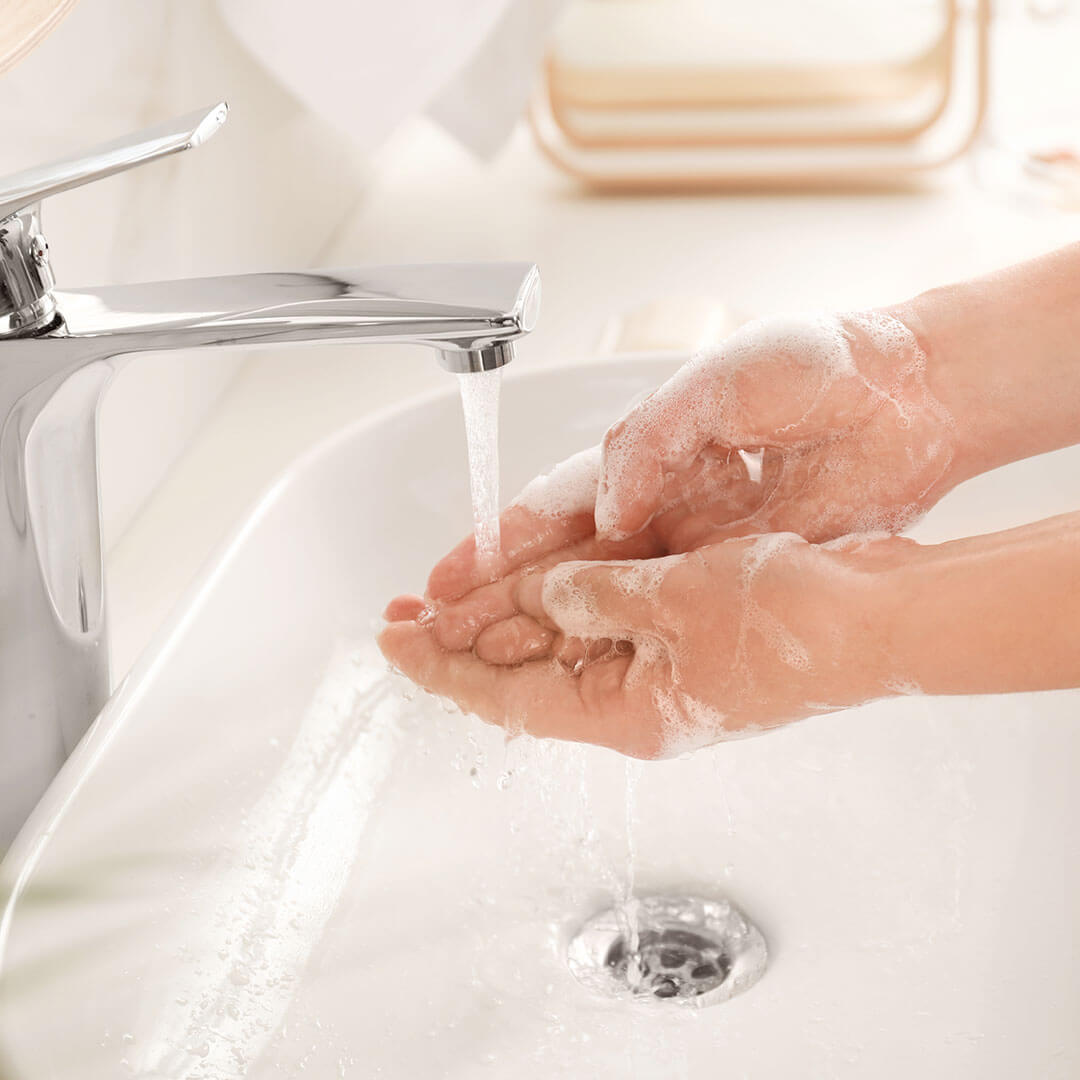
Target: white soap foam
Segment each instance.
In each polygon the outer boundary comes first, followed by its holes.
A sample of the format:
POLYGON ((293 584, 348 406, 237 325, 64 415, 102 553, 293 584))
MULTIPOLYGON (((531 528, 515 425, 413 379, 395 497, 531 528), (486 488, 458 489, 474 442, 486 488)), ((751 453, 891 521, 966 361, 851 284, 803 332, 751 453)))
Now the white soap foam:
MULTIPOLYGON (((625 625, 618 616, 599 610, 592 592, 586 591, 578 581, 578 575, 597 569, 597 564, 586 561, 567 561, 552 567, 545 575, 542 590, 542 604, 544 609, 566 635, 578 637, 586 641, 604 638, 631 640, 633 634, 646 628, 625 625)), ((650 560, 629 560, 603 564, 616 591, 624 597, 638 596, 647 601, 654 600, 670 567, 684 561, 686 556, 676 555, 650 560)))
POLYGON ((894 534, 886 529, 853 532, 826 542, 820 545, 825 550, 850 553, 858 552, 873 544, 893 538, 894 534))
POLYGON ((851 513, 851 528, 855 534, 880 534, 895 535, 914 525, 925 513, 924 509, 917 501, 905 504, 889 506, 879 506, 869 505, 851 513))
POLYGON ((645 670, 650 667, 655 668, 662 666, 666 667, 670 661, 670 656, 668 648, 659 638, 653 636, 641 634, 633 634, 628 637, 634 647, 636 664, 628 674, 627 683, 632 686, 645 670))
POLYGON ((837 375, 853 374, 855 369, 850 346, 850 338, 839 318, 829 313, 810 312, 782 314, 752 321, 741 327, 711 352, 714 359, 733 369, 766 357, 782 356, 809 367, 823 366, 837 375))
POLYGON ((753 627, 770 645, 784 664, 798 671, 808 672, 812 670, 813 664, 807 647, 792 634, 778 617, 752 601, 748 613, 753 627))
POLYGON ((723 714, 676 688, 658 686, 652 690, 652 701, 663 722, 663 732, 661 756, 666 758, 697 750, 721 740, 725 737, 723 714))
POLYGON ((753 538, 748 544, 740 565, 740 573, 745 584, 749 584, 765 565, 786 548, 802 542, 801 538, 792 533, 772 533, 753 538))
POLYGON ((677 688, 656 687, 653 692, 653 702, 664 723, 661 757, 672 758, 690 754, 720 742, 727 742, 753 737, 767 730, 757 723, 743 723, 737 728, 731 727, 732 718, 710 705, 677 688))
POLYGON ((848 324, 864 333, 877 353, 896 361, 899 374, 903 370, 925 372, 926 358, 915 335, 901 320, 885 313, 874 311, 846 313, 843 317, 848 324))
POLYGON ((901 696, 922 696, 926 693, 919 684, 911 679, 895 676, 886 680, 884 684, 885 689, 892 695, 901 696))
POLYGON ((543 516, 557 518, 592 511, 595 502, 600 468, 601 446, 594 446, 578 453, 560 463, 548 472, 535 478, 522 490, 513 503, 543 516))
POLYGON ((809 672, 813 667, 811 656, 805 645, 795 637, 778 616, 762 607, 752 592, 755 580, 769 563, 780 554, 795 545, 806 544, 802 537, 789 533, 777 533, 758 536, 747 547, 740 564, 740 623, 735 650, 734 667, 749 690, 753 687, 752 671, 746 656, 751 631, 759 635, 787 666, 801 672, 809 672))
POLYGON ((627 597, 638 596, 648 600, 655 599, 665 576, 673 561, 678 561, 680 557, 676 556, 668 560, 625 561, 612 567, 611 582, 617 591, 627 597))

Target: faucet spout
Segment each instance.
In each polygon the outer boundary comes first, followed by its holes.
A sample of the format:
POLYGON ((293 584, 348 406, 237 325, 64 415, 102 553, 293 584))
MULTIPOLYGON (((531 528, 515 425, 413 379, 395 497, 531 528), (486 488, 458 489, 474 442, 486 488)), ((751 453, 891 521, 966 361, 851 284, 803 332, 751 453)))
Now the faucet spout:
POLYGON ((447 370, 465 373, 498 368, 513 359, 513 341, 533 328, 539 307, 539 273, 530 263, 371 266, 345 270, 255 274, 50 292, 53 313, 45 326, 0 335, 0 710, 0 855, 106 700, 110 689, 99 512, 96 417, 99 401, 115 366, 134 354, 207 347, 284 345, 315 342, 420 343, 431 347, 447 370))
POLYGON ((46 337, 101 343, 109 357, 138 352, 221 346, 354 341, 420 343, 437 349, 450 370, 475 370, 505 364, 513 355, 502 347, 534 328, 539 306, 539 272, 528 263, 453 263, 371 267, 345 270, 252 274, 55 292, 59 322, 46 337), (485 354, 484 361, 467 359, 468 354, 485 354))
POLYGON ((514 359, 515 353, 513 341, 507 340, 483 348, 448 350, 440 351, 440 362, 447 371, 458 374, 474 373, 503 367, 514 359))
POLYGON ((228 107, 220 103, 63 160, 0 180, 0 855, 107 699, 110 686, 100 528, 96 419, 99 402, 116 365, 133 354, 206 347, 283 345, 313 342, 421 343, 435 350, 444 368, 465 374, 500 367, 514 358, 513 342, 536 324, 540 295, 538 270, 529 263, 474 263, 380 266, 342 270, 267 273, 58 291, 39 214, 42 199, 201 145, 225 123, 228 107))

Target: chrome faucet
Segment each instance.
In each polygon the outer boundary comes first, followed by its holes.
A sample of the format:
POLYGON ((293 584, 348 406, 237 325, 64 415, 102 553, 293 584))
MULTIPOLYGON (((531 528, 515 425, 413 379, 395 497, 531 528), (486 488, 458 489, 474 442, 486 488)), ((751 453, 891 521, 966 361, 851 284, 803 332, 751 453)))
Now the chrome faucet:
POLYGON ((455 373, 477 372, 502 366, 513 358, 513 340, 533 329, 540 301, 537 267, 526 263, 381 266, 342 270, 265 273, 64 291, 55 290, 47 243, 41 231, 39 205, 45 197, 203 143, 224 124, 228 108, 222 104, 101 147, 77 158, 0 180, 0 849, 1 854, 108 697, 110 687, 100 526, 96 428, 99 400, 116 366, 131 354, 197 347, 355 341, 423 343, 436 349, 442 366, 455 373))

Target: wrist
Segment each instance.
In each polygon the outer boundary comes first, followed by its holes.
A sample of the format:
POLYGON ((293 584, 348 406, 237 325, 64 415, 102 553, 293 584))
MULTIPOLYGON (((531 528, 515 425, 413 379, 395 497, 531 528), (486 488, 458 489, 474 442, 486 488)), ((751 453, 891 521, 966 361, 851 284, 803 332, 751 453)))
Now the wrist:
POLYGON ((864 657, 865 678, 877 691, 873 696, 878 698, 925 691, 926 666, 922 661, 923 647, 930 639, 920 611, 920 570, 932 549, 904 537, 890 537, 867 542, 850 553, 849 558, 861 581, 858 634, 855 646, 864 657))
POLYGON ((909 692, 916 680, 906 657, 897 656, 897 646, 905 615, 902 603, 898 602, 907 568, 920 547, 914 541, 896 536, 873 538, 850 536, 826 545, 808 547, 808 553, 815 559, 815 573, 802 573, 810 634, 819 644, 816 654, 822 661, 818 673, 820 701, 839 707, 855 706, 873 700, 909 692))
POLYGON ((974 536, 925 547, 908 540, 904 548, 897 547, 887 565, 870 568, 873 619, 880 625, 881 671, 888 678, 906 681, 928 694, 982 694, 1065 688, 1080 685, 1080 623, 1071 617, 1080 598, 1080 512, 1001 532, 974 536))
POLYGON ((1075 404, 1080 398, 1080 245, 1073 246, 981 279, 933 289, 887 311, 910 328, 926 357, 926 387, 954 419, 957 448, 951 470, 953 484, 1010 462, 1080 442, 1080 413, 1075 404))
POLYGON ((942 407, 953 427, 953 453, 946 480, 949 488, 1009 461, 1006 419, 994 403, 1008 397, 1005 387, 990 385, 991 374, 986 368, 980 369, 975 364, 982 352, 975 342, 974 327, 968 323, 963 286, 945 286, 922 294, 907 302, 887 309, 887 313, 900 321, 911 331, 925 360, 925 383, 928 394, 942 407))

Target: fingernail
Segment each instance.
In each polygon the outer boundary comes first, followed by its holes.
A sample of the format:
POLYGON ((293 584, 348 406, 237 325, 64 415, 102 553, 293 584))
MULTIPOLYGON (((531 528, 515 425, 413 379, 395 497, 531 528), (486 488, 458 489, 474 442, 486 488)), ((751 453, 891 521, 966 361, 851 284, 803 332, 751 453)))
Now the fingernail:
POLYGON ((629 534, 625 534, 616 527, 617 517, 614 507, 610 505, 610 500, 601 496, 597 500, 594 510, 594 521, 597 533, 600 538, 616 541, 627 538, 629 534))
POLYGON ((549 654, 551 646, 554 640, 554 634, 541 627, 541 633, 523 645, 521 655, 523 660, 532 660, 549 654))
POLYGON ((587 646, 585 657, 586 662, 595 662, 606 657, 614 646, 611 638, 602 638, 593 641, 587 646))
POLYGON ((540 617, 544 615, 543 600, 544 572, 532 570, 525 573, 521 578, 515 588, 514 599, 515 605, 519 611, 534 617, 540 617))

